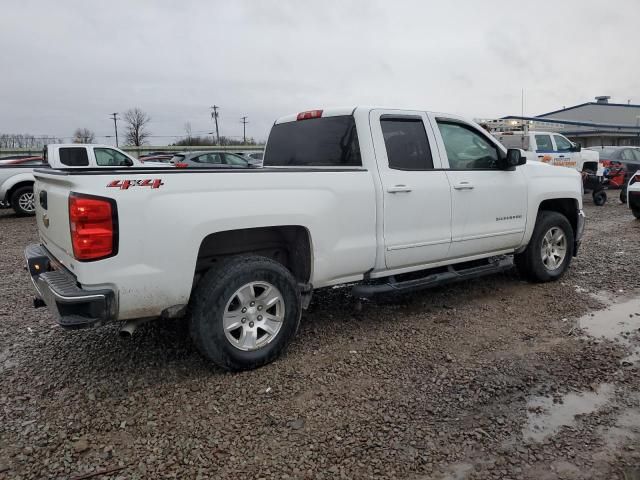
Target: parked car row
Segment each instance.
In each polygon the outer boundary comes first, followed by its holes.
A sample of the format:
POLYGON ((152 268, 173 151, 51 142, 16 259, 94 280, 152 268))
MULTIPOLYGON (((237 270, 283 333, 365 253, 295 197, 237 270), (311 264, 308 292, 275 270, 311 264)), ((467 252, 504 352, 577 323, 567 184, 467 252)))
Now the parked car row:
POLYGON ((601 147, 589 147, 588 149, 598 153, 601 161, 607 170, 605 174, 608 180, 609 188, 620 189, 620 200, 625 204, 627 200, 627 187, 632 177, 636 171, 640 170, 640 147, 626 146, 603 146, 601 147))
POLYGON ((262 151, 245 151, 234 153, 223 151, 205 151, 180 153, 176 154, 159 151, 144 155, 137 159, 117 148, 105 145, 83 144, 52 144, 45 147, 41 156, 32 156, 18 155, 0 158, 0 208, 13 208, 17 215, 26 216, 35 214, 35 199, 33 193, 34 178, 33 169, 47 167, 66 169, 71 168, 97 168, 101 169, 142 167, 155 168, 196 168, 200 167, 217 168, 253 168, 262 166, 262 151))

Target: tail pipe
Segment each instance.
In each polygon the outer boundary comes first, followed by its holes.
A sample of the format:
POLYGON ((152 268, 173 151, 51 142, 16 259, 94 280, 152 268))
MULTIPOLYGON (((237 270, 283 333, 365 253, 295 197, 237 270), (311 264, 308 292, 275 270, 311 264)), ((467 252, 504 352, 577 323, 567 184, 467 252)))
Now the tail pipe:
POLYGON ((141 325, 153 319, 151 318, 142 318, 138 319, 128 320, 123 323, 119 331, 119 335, 124 338, 125 337, 131 337, 137 328, 141 325))

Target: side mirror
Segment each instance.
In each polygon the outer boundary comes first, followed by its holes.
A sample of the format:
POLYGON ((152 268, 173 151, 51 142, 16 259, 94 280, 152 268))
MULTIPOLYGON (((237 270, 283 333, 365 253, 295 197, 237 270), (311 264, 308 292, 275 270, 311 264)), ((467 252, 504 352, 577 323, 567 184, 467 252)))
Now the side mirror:
POLYGON ((518 166, 526 164, 526 157, 522 154, 522 150, 518 149, 511 148, 507 150, 506 159, 506 168, 509 169, 514 168, 518 166))
POLYGON ((579 143, 573 143, 571 151, 574 152, 581 152, 581 144, 579 143))

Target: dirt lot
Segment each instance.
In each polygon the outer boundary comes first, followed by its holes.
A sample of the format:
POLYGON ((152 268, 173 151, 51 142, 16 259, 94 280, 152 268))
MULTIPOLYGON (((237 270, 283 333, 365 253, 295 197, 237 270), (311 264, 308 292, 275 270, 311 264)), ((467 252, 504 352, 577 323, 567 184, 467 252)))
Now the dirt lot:
POLYGON ((183 321, 163 321, 143 326, 130 340, 117 336, 117 325, 91 330, 68 332, 56 326, 46 309, 32 309, 32 288, 23 267, 22 248, 36 239, 33 219, 15 218, 8 210, 0 211, 0 478, 75 478, 88 473, 121 468, 98 478, 260 478, 557 479, 640 479, 640 389, 636 342, 640 325, 640 224, 616 199, 599 209, 586 199, 588 222, 582 251, 561 283, 538 285, 526 284, 514 273, 418 293, 391 303, 366 303, 358 310, 345 288, 317 293, 297 338, 285 357, 258 371, 236 374, 223 373, 204 362, 191 345, 183 321))

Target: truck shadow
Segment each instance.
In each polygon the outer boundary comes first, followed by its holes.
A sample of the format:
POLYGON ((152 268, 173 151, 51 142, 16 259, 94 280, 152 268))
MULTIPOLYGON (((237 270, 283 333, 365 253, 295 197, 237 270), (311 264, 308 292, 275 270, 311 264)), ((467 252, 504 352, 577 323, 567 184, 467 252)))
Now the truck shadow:
POLYGON ((281 375, 297 375, 302 371, 311 376, 321 373, 324 367, 352 351, 373 347, 382 337, 397 335, 398 331, 416 332, 418 336, 431 334, 439 329, 463 329, 473 310, 490 296, 497 302, 507 303, 516 294, 531 288, 512 273, 499 275, 418 292, 389 299, 371 301, 358 305, 347 288, 320 290, 314 297, 311 307, 303 316, 301 327, 287 353, 273 363, 255 371, 236 373, 228 373, 210 364, 198 353, 189 336, 187 319, 161 320, 143 325, 129 339, 118 336, 118 324, 90 330, 70 331, 50 327, 51 320, 45 318, 41 330, 45 335, 34 334, 31 348, 40 353, 22 359, 16 370, 43 380, 40 372, 48 372, 43 387, 42 395, 58 395, 62 390, 74 395, 89 390, 103 398, 115 400, 170 385, 170 389, 205 390, 215 391, 223 385, 236 387, 246 380, 260 385, 276 379, 281 375))

